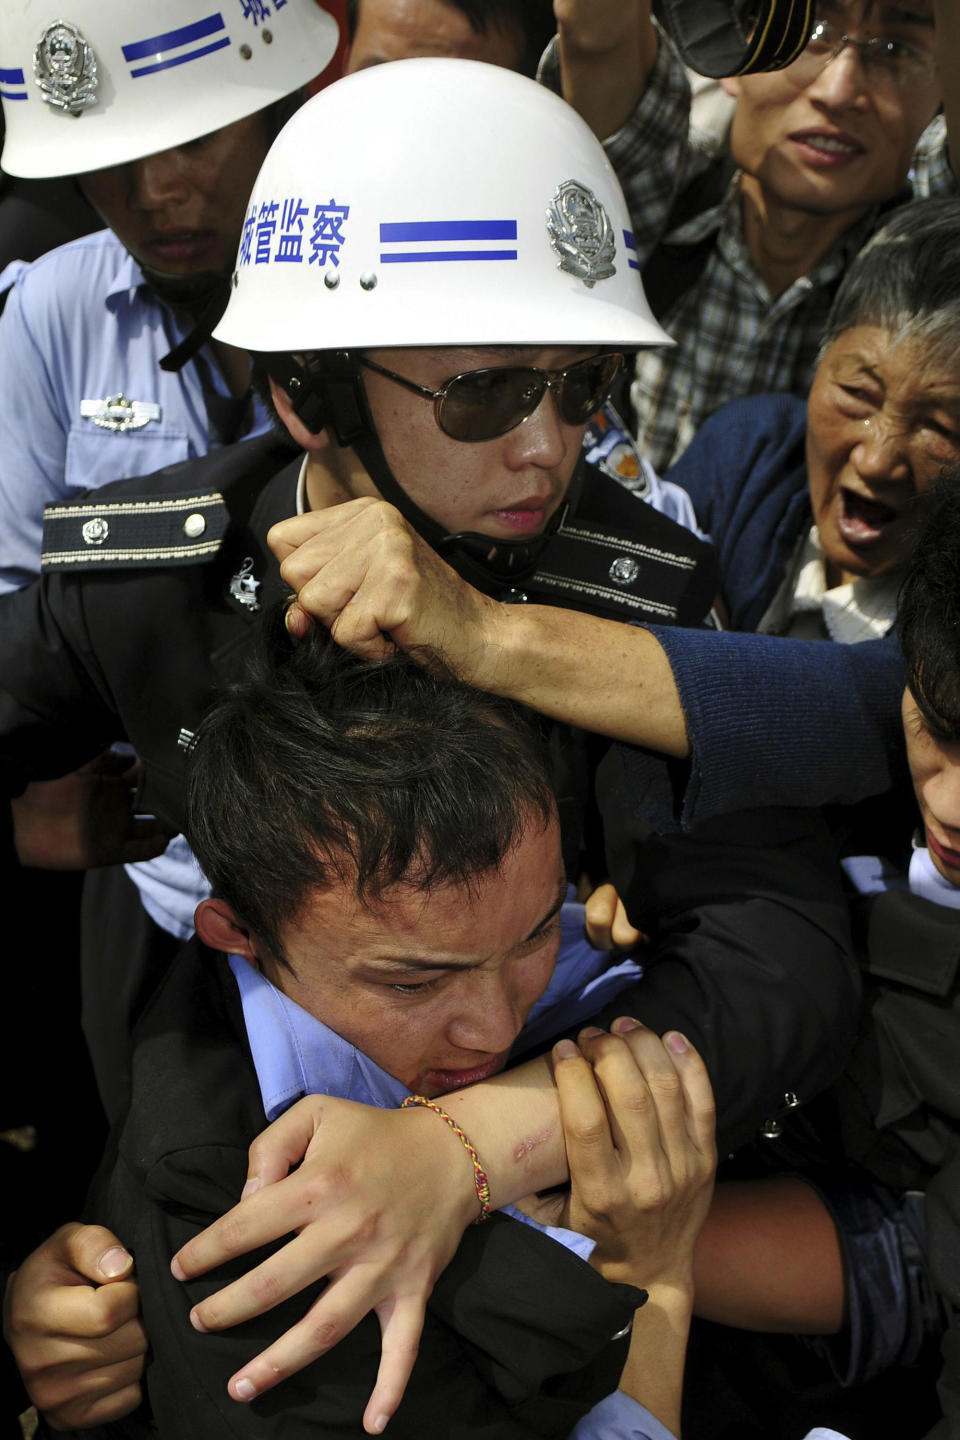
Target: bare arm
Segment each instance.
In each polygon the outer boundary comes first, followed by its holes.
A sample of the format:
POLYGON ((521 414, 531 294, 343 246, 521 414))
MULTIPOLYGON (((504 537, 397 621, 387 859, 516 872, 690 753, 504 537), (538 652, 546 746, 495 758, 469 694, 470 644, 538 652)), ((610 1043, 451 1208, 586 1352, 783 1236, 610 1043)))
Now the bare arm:
POLYGON ((652 22, 650 0, 555 0, 554 9, 558 25, 559 54, 563 97, 582 115, 601 141, 620 129, 640 100, 657 55, 658 39, 652 22))
POLYGON ((503 606, 470 587, 420 539, 392 507, 380 501, 359 500, 282 522, 270 532, 270 544, 281 563, 281 575, 299 597, 288 614, 288 629, 301 634, 315 618, 327 625, 337 643, 378 660, 398 648, 428 659, 431 655, 467 682, 527 704, 545 714, 592 731, 682 758, 688 754, 685 719, 669 663, 658 641, 648 631, 572 611, 543 606, 503 606))
POLYGON ((845 1294, 844 1267, 839 1240, 831 1215, 815 1190, 798 1178, 786 1177, 720 1184, 697 1245, 695 1257, 696 1313, 703 1318, 729 1326, 766 1332, 836 1334, 844 1322, 845 1294))

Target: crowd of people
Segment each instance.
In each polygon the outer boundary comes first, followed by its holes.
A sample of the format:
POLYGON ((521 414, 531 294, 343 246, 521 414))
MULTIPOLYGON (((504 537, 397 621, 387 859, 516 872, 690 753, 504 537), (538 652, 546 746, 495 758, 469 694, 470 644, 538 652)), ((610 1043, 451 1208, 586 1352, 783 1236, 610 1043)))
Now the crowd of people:
MULTIPOLYGON (((0 770, 10 804, 3 867, 38 954, 8 980, 5 1175, 17 1200, 6 1240, 2 1434, 160 1440, 389 1434, 419 1440, 960 1440, 960 1028, 960 194, 951 161, 960 20, 945 0, 818 0, 777 70, 742 68, 708 112, 687 60, 705 55, 703 6, 642 0, 243 0, 204 16, 192 0, 74 0, 67 19, 44 0, 16 0, 0 16, 3 187, 0 200, 0 770)), ((739 6, 718 4, 706 29, 744 36, 739 6)))

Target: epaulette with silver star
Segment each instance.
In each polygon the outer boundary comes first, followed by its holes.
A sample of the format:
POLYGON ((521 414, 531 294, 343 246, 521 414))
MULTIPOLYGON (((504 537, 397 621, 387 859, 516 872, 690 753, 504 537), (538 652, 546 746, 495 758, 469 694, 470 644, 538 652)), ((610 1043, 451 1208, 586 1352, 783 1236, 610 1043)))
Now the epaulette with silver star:
POLYGON ((42 564, 44 573, 195 565, 209 560, 218 553, 230 519, 222 494, 217 490, 200 490, 180 495, 141 495, 131 499, 97 501, 95 494, 77 502, 49 505, 44 509, 42 564))

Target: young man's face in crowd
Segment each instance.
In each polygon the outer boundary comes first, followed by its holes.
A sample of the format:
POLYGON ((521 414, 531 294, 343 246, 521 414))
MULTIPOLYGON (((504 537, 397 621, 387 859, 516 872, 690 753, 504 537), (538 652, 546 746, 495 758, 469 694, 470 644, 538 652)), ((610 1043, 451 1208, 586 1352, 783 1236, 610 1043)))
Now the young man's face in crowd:
POLYGON ((205 271, 229 269, 234 262, 249 196, 270 143, 266 118, 262 111, 191 142, 136 161, 85 174, 79 180, 86 195, 127 250, 141 263, 170 276, 184 276, 205 271))
POLYGON ((820 69, 818 56, 809 50, 785 70, 724 82, 737 99, 730 144, 738 164, 782 204, 815 214, 839 215, 849 210, 851 224, 868 206, 891 199, 905 184, 911 157, 921 132, 935 114, 941 100, 941 84, 935 68, 932 0, 908 0, 904 3, 865 3, 861 0, 829 0, 817 6, 817 20, 831 23, 838 32, 863 40, 880 35, 908 48, 913 59, 904 67, 868 63, 852 45, 820 69))
MULTIPOLYGON (((586 427, 569 425, 562 418, 551 393, 547 391, 535 412, 509 432, 492 440, 469 443, 451 438, 439 428, 432 403, 372 371, 364 370, 363 381, 387 461, 406 495, 448 532, 474 531, 505 539, 519 539, 539 533, 563 501, 579 456, 586 427)), ((369 354, 378 364, 436 391, 451 377, 480 368, 518 365, 556 371, 594 352, 589 349, 482 348, 372 349, 369 354)), ((352 496, 378 494, 365 471, 351 479, 352 496)))
POLYGON ((501 27, 490 25, 485 34, 475 31, 464 13, 442 0, 361 0, 356 31, 346 57, 346 73, 394 60, 425 56, 453 57, 481 61, 519 71, 523 62, 524 38, 520 25, 501 27))
POLYGON ((532 819, 497 871, 479 876, 471 886, 447 885, 425 893, 401 883, 370 904, 361 903, 350 883, 311 893, 294 921, 284 927, 280 937, 288 967, 260 961, 269 979, 295 1001, 416 1093, 438 1096, 499 1072, 533 1005, 547 985, 555 965, 560 935, 560 911, 565 892, 558 822, 553 818, 545 829, 532 819))
POLYGON ((811 505, 827 561, 837 571, 834 581, 847 575, 874 576, 900 569, 909 560, 915 541, 919 502, 935 483, 942 469, 960 456, 960 371, 938 358, 924 339, 898 338, 880 327, 861 325, 842 333, 826 350, 815 375, 807 405, 807 468, 811 505))
POLYGON ((909 689, 904 691, 902 707, 904 730, 912 779, 925 830, 925 840, 935 867, 950 884, 960 887, 960 742, 940 736, 936 728, 918 707, 909 689))

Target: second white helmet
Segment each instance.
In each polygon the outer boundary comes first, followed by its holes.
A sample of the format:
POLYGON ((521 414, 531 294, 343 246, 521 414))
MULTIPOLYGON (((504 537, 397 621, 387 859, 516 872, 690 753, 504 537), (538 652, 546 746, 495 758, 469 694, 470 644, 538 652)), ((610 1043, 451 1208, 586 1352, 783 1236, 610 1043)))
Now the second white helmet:
POLYGON ((78 174, 131 161, 194 140, 243 118, 296 91, 323 70, 335 52, 339 33, 336 21, 312 0, 167 0, 162 7, 139 0, 50 0, 5 0, 0 9, 0 87, 6 130, 1 166, 10 174, 31 178, 78 174))

